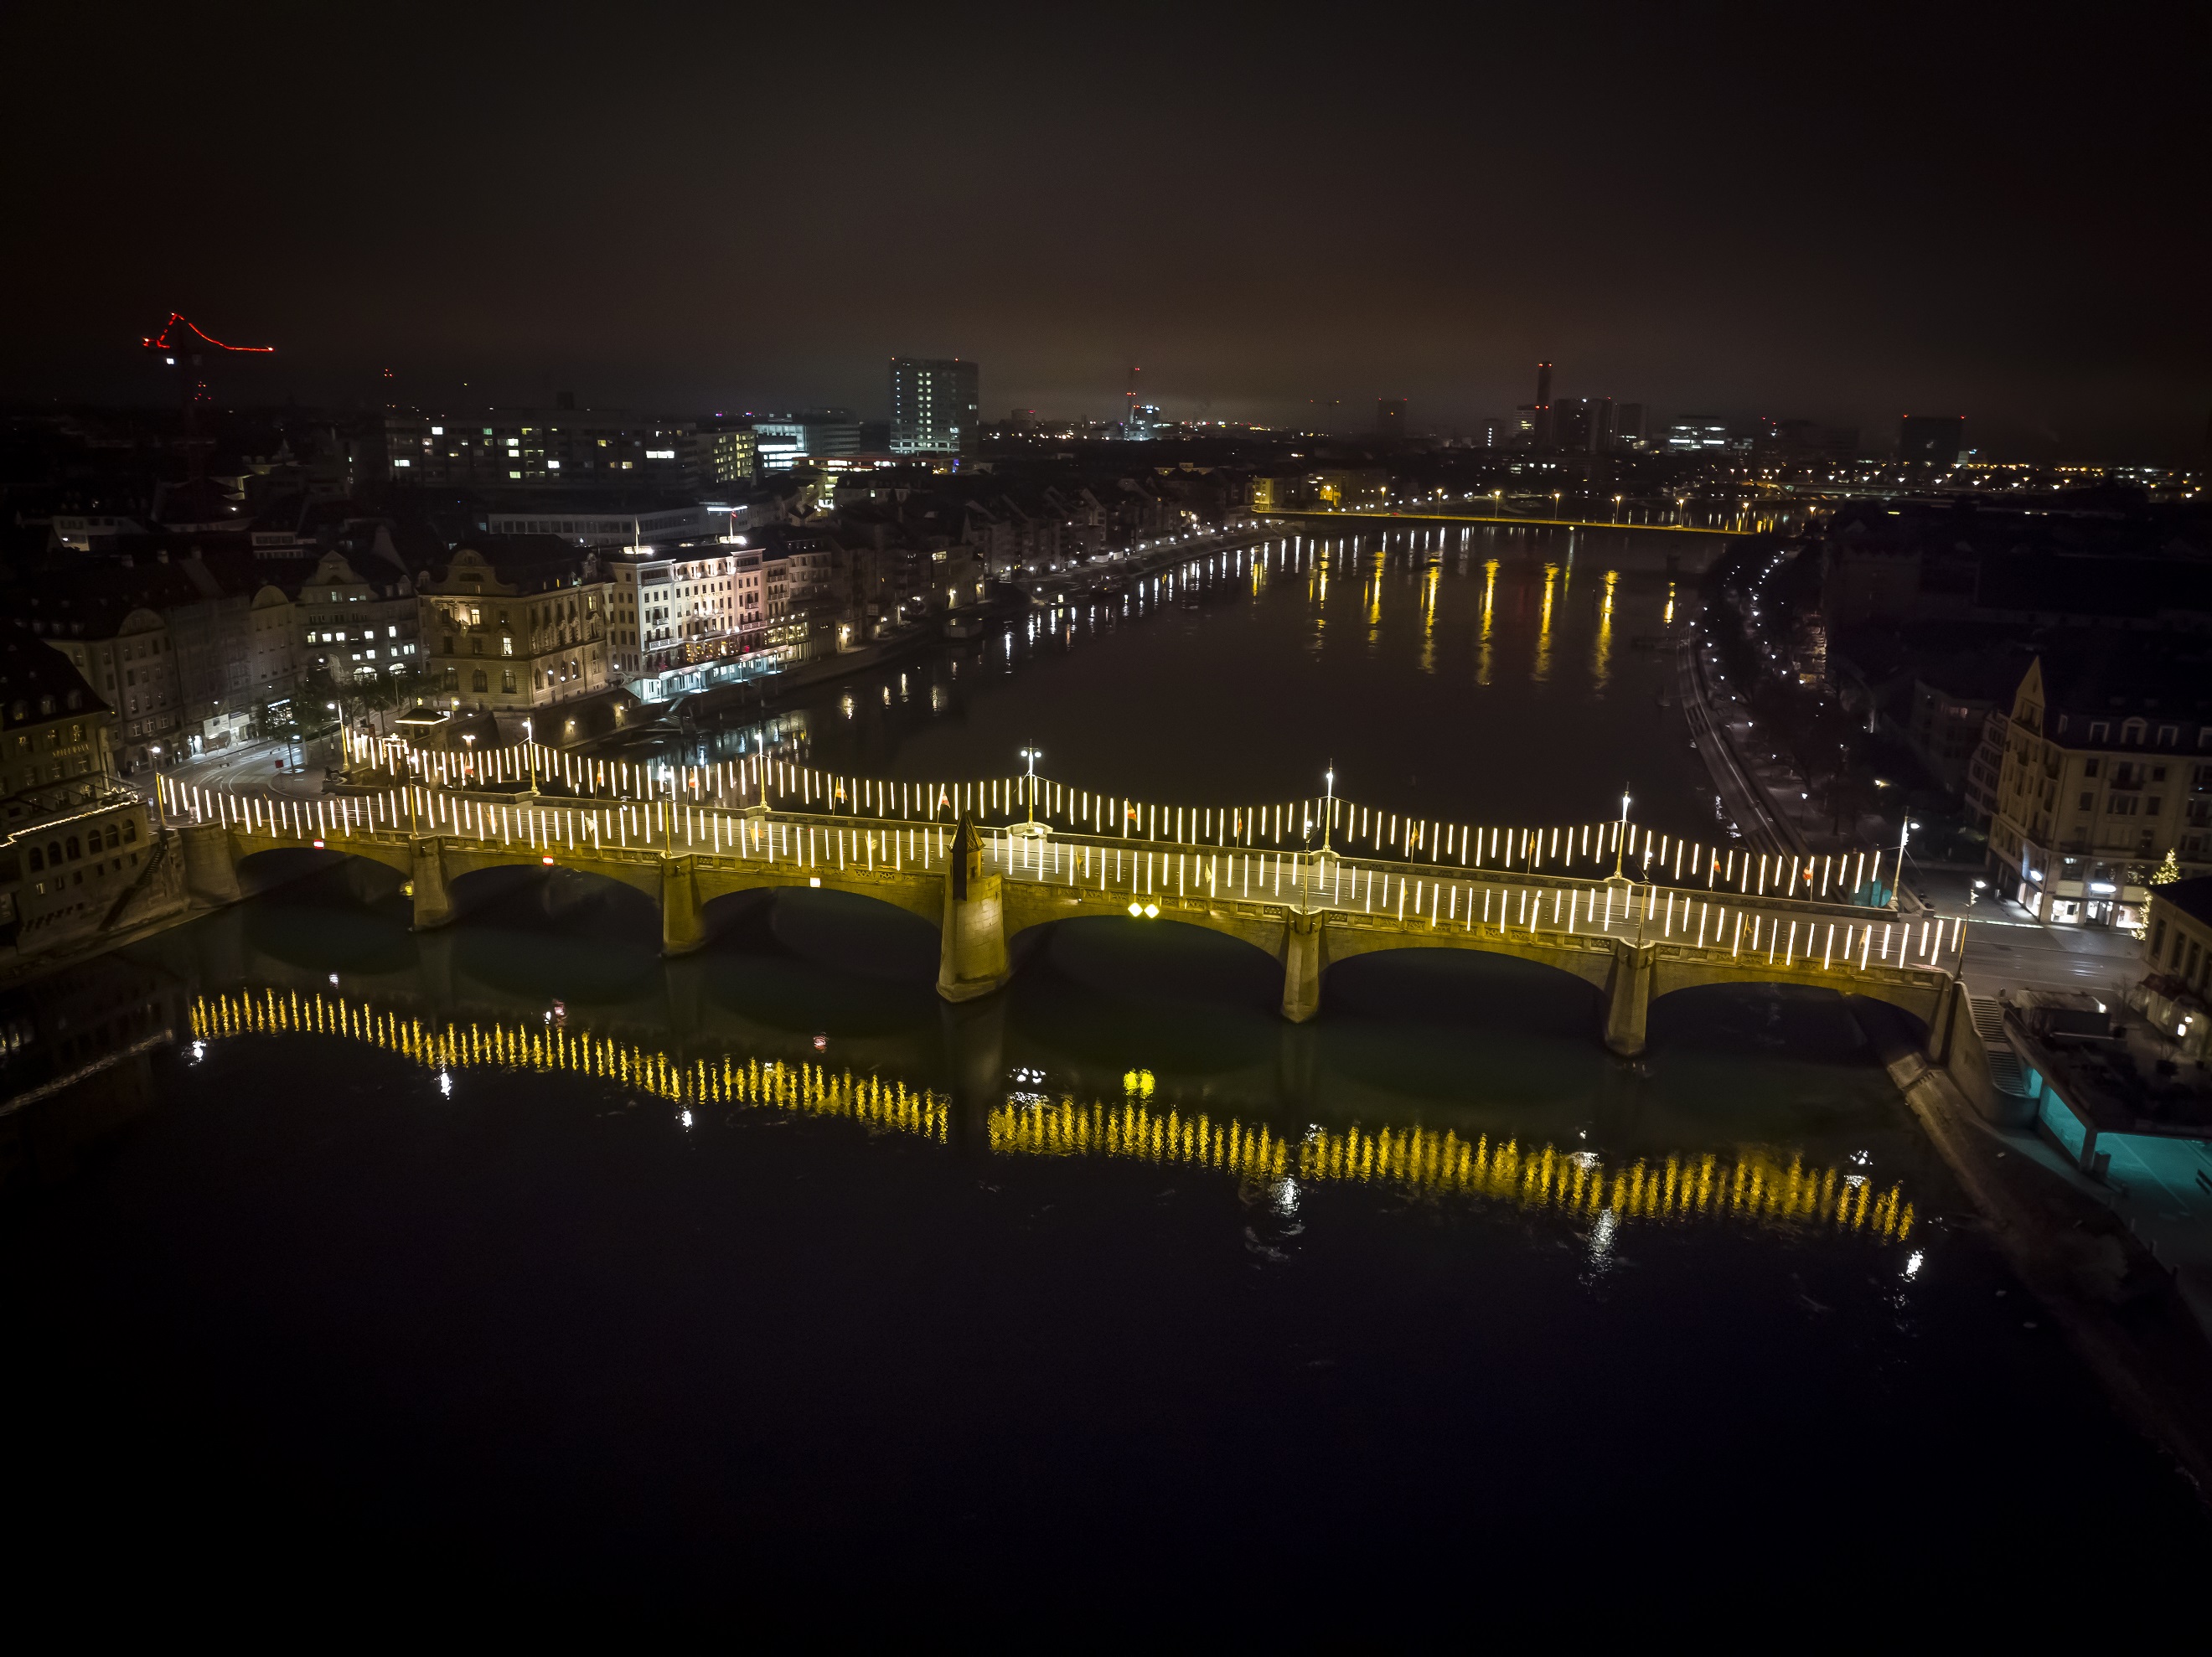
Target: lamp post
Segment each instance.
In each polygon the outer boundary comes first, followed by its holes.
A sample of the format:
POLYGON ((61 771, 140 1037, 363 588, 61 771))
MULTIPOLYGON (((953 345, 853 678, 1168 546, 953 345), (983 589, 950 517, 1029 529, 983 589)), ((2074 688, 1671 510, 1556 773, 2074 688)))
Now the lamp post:
POLYGON ((1333 759, 1325 773, 1324 843, 1322 850, 1325 854, 1333 851, 1332 841, 1334 793, 1333 759))
POLYGON ((1621 801, 1622 808, 1617 833, 1615 878, 1623 878, 1623 863, 1625 857, 1626 831, 1631 802, 1630 793, 1625 788, 1621 801))
POLYGON ((526 757, 528 768, 528 792, 532 794, 536 792, 533 744, 534 736, 533 721, 526 716, 522 722, 526 737, 526 757))
POLYGON ((472 761, 473 745, 477 736, 472 732, 464 732, 465 750, 465 774, 472 770, 472 761))
POLYGON ((1036 762, 1042 757, 1042 750, 1033 746, 1026 746, 1017 751, 1027 765, 1028 820, 1010 831, 1025 837, 1041 837, 1049 832, 1048 826, 1038 822, 1036 813, 1037 793, 1036 762))
POLYGON ((155 774, 155 798, 157 812, 157 827, 166 831, 166 817, 164 802, 162 797, 162 780, 160 769, 161 745, 155 743, 149 747, 155 774))

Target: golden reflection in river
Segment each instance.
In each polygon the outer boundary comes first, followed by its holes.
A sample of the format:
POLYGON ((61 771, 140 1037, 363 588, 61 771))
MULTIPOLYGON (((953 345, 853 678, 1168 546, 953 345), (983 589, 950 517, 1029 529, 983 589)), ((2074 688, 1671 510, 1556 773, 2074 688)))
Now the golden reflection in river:
POLYGON ((1551 628, 1559 565, 1547 562, 1544 568, 1544 586, 1540 604, 1540 623, 1532 679, 1536 683, 1548 681, 1551 667, 1551 628))
POLYGON ((408 1014, 383 1011, 337 997, 270 989, 261 993, 197 998, 191 1014, 193 1039, 205 1041, 240 1034, 312 1033, 349 1038, 397 1053, 435 1072, 483 1066, 574 1072, 607 1078, 677 1103, 746 1105, 854 1118, 874 1128, 908 1132, 944 1142, 947 1138, 950 1101, 938 1093, 822 1066, 731 1058, 690 1061, 561 1027, 469 1023, 437 1028, 408 1014))
POLYGON ((1701 1218, 1734 1218, 1771 1228, 1820 1224, 1889 1239, 1909 1235, 1916 1214, 1898 1185, 1879 1193, 1863 1178, 1753 1153, 1728 1162, 1715 1155, 1647 1160, 1609 1169, 1591 1152, 1570 1152, 1423 1128, 1327 1131, 1314 1127, 1293 1140, 1266 1126, 1159 1111, 1135 1102, 1083 1107, 1064 1098, 1058 1105, 1002 1106, 988 1120, 989 1143, 1003 1154, 1110 1156, 1213 1167, 1255 1180, 1389 1183, 1429 1193, 1507 1200, 1524 1208, 1551 1208, 1581 1216, 1680 1222, 1701 1218))
POLYGON ((1498 559, 1492 558, 1485 561, 1485 582, 1481 603, 1476 676, 1478 686, 1488 686, 1492 681, 1495 592, 1499 565, 1498 559))
POLYGON ((1435 670, 1435 627, 1437 605, 1441 574, 1441 562, 1432 562, 1427 568, 1421 596, 1422 616, 1422 641, 1418 665, 1422 673, 1432 674, 1435 670))
POLYGON ((1611 646, 1611 634, 1618 578, 1618 571, 1608 569, 1605 574, 1592 661, 1594 689, 1602 691, 1608 683, 1611 646))
MULTIPOLYGON (((1293 1139, 1267 1126, 1151 1107, 1152 1072, 1132 1071, 1118 1105, 1016 1095, 991 1109, 985 1126, 990 1149, 1006 1156, 1097 1156, 1207 1167, 1252 1180, 1384 1183, 1431 1195, 1500 1200, 1605 1222, 1737 1220, 1770 1229, 1821 1226, 1887 1239, 1909 1235, 1916 1213, 1898 1185, 1879 1193, 1864 1178, 1751 1150, 1728 1161, 1717 1155, 1644 1159, 1609 1169, 1596 1154, 1420 1128, 1309 1129, 1293 1139)), ((270 989, 194 998, 190 1027, 196 1042, 249 1034, 317 1034, 349 1039, 398 1053, 440 1075, 475 1067, 570 1072, 607 1079, 678 1106, 688 1127, 693 1106, 764 1108, 854 1120, 868 1128, 949 1143, 953 1101, 942 1093, 828 1066, 755 1059, 686 1059, 555 1025, 427 1023, 419 1017, 320 992, 270 989)))
POLYGON ((1662 624, 1670 627, 1674 617, 1676 600, 1676 592, 1675 584, 1670 580, 1668 585, 1667 598, 1662 617, 1662 624))

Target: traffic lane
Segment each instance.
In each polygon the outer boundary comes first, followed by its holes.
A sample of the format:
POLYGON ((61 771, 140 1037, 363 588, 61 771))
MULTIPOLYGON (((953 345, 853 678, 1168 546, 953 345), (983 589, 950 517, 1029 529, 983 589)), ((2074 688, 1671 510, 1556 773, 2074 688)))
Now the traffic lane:
POLYGON ((2140 945, 2124 935, 2071 936, 2033 926, 1978 926, 1969 928, 1965 974, 1973 988, 2097 989, 2117 993, 2141 974, 2140 945))

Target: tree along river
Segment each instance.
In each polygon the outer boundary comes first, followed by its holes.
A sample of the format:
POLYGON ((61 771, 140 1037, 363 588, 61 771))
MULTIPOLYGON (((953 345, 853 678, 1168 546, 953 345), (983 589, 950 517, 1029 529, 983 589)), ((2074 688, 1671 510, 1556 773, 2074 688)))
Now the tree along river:
MULTIPOLYGON (((23 1565, 68 1570, 90 1548, 127 1584, 325 1586, 395 1606, 439 1593, 624 1598, 835 1620, 861 1607, 1074 1603, 1108 1622, 1211 1600, 1225 1614, 1368 1630, 1472 1609, 1654 1594, 1704 1620, 1754 1594, 1843 1589, 1858 1618, 1895 1612, 1969 1548, 1984 1589, 2044 1587, 2050 1538, 2063 1535, 2070 1581, 2195 1560, 2212 1533, 2180 1478, 2116 1418, 1990 1245, 1872 1055, 1873 1013, 1810 992, 1716 988, 1660 1001, 1641 1065, 1607 1056, 1589 987, 1528 964, 1440 950, 1362 957, 1330 970, 1315 1024, 1283 1024, 1276 964, 1234 940, 1161 922, 1079 920, 1032 940, 1004 995, 954 1011, 934 996, 934 929, 854 897, 799 890, 716 905, 708 949, 665 963, 644 900, 572 871, 494 871, 458 883, 459 924, 418 938, 393 876, 330 854, 283 853, 248 863, 257 898, 9 995, 4 1274, 20 1510, 44 1516, 23 1565)), ((1724 835, 1654 640, 1686 623, 1690 589, 1651 538, 1422 531, 1237 551, 826 689, 763 722, 668 742, 670 760, 775 748, 834 770, 921 780, 1007 772, 1025 744, 1073 785, 1195 805, 1309 793, 1333 759, 1341 792, 1389 811, 1530 826, 1611 816, 1625 781, 1654 828, 1724 835)))

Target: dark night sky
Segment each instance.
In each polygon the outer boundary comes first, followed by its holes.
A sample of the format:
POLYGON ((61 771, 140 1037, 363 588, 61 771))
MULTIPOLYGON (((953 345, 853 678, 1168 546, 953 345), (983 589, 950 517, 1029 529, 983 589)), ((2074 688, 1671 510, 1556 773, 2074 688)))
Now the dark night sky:
POLYGON ((401 400, 526 400, 571 386, 588 403, 708 410, 841 403, 880 416, 891 354, 960 354, 982 361, 985 409, 1110 416, 1131 361, 1168 413, 1284 421, 1339 398, 1334 425, 1365 426, 1376 394, 1409 395, 1417 426, 1443 426, 1527 400, 1534 359, 1556 359, 1560 393, 1642 399, 1661 412, 1764 413, 1849 421, 1885 438, 1900 410, 1966 413, 1973 440, 2005 456, 2200 460, 2212 398, 2203 92, 2189 9, 1852 7, 1546 7, 1500 21, 1483 8, 860 7, 14 7, 4 34, 11 311, 0 391, 11 397, 168 397, 132 345, 174 306, 225 337, 279 345, 228 397, 382 401, 385 367, 401 400))

